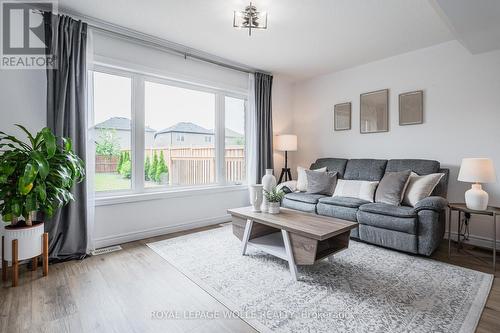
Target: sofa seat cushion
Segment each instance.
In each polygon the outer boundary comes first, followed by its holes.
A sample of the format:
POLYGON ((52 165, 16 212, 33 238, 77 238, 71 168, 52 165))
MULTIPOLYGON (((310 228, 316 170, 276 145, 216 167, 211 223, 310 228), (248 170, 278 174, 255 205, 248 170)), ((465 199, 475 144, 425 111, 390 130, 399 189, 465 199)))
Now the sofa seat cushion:
POLYGON ((361 206, 362 205, 370 203, 371 202, 362 199, 349 197, 337 196, 335 197, 327 197, 319 199, 319 202, 325 204, 339 206, 353 208, 357 208, 361 206))
POLYGON ((418 216, 413 207, 403 206, 398 206, 382 203, 370 203, 362 205, 359 209, 362 211, 377 214, 391 216, 395 217, 410 218, 418 216))
POLYGON ((368 225, 376 228, 395 231, 407 234, 417 235, 418 218, 414 216, 415 217, 399 217, 375 213, 363 211, 360 208, 357 213, 357 220, 360 225, 368 225))
POLYGON ((346 220, 350 221, 357 222, 357 216, 358 208, 339 206, 328 204, 323 203, 319 202, 316 206, 316 210, 317 214, 346 220))
POLYGON ((289 193, 285 195, 285 198, 289 200, 297 201, 307 203, 314 204, 318 203, 318 200, 327 196, 319 194, 312 194, 299 192, 295 192, 293 193, 289 193))

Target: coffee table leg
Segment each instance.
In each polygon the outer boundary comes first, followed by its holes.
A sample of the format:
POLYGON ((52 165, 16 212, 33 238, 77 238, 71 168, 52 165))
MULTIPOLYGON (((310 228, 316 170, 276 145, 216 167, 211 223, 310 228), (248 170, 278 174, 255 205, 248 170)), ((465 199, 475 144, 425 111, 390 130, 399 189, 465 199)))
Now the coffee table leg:
POLYGON ((247 220, 243 237, 242 251, 242 255, 245 255, 251 231, 253 225, 253 221, 249 219, 247 219, 247 220))
POLYGON ((289 236, 288 232, 286 230, 282 230, 282 234, 285 248, 288 259, 288 261, 290 272, 294 280, 297 280, 297 268, 294 260, 293 253, 289 236))

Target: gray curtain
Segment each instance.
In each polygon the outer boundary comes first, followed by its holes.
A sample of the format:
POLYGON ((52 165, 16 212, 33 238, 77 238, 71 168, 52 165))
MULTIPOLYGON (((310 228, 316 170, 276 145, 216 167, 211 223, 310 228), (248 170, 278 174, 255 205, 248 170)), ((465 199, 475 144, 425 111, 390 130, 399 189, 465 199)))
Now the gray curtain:
MULTIPOLYGON (((47 124, 54 132, 56 136, 72 138, 73 144, 73 149, 84 162, 86 155, 86 119, 87 81, 86 56, 87 24, 80 21, 76 21, 70 17, 45 13, 44 18, 46 30, 46 41, 49 46, 48 54, 54 54, 57 62, 55 69, 47 69, 47 124)), ((46 230, 49 234, 49 256, 52 261, 79 259, 86 257, 87 241, 87 196, 85 182, 76 185, 72 190, 75 200, 57 212, 50 220, 46 221, 46 230)))
POLYGON ((257 155, 257 159, 256 163, 257 167, 257 182, 259 183, 265 173, 265 169, 273 168, 273 150, 272 107, 272 83, 273 79, 272 75, 257 72, 255 75, 255 96, 256 120, 257 134, 256 132, 257 155))

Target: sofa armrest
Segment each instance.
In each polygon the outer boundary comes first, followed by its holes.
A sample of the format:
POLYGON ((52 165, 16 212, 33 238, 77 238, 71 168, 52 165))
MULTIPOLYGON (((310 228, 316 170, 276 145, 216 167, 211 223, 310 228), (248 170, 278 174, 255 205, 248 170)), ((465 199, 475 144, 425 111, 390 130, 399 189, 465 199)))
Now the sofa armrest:
POLYGON ((448 202, 445 198, 438 196, 431 196, 426 198, 425 198, 416 203, 414 207, 415 211, 418 212, 422 210, 432 210, 438 212, 442 211, 443 210, 448 206, 448 202))

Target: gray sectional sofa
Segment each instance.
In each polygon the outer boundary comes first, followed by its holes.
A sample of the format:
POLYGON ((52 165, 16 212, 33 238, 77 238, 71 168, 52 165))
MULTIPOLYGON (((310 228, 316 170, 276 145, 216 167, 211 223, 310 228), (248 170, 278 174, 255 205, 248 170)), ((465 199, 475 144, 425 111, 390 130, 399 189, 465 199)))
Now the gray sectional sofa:
POLYGON ((375 159, 357 159, 321 158, 311 165, 311 169, 327 167, 328 171, 337 172, 340 179, 357 180, 380 181, 386 172, 410 170, 422 175, 441 172, 445 174, 430 196, 420 201, 413 207, 374 203, 358 199, 346 197, 335 197, 301 192, 287 193, 281 205, 292 209, 359 222, 359 227, 351 231, 351 237, 374 244, 411 253, 429 256, 439 245, 444 236, 445 224, 445 211, 448 203, 446 199, 449 169, 441 169, 439 161, 429 160, 407 159, 379 160, 375 159))

